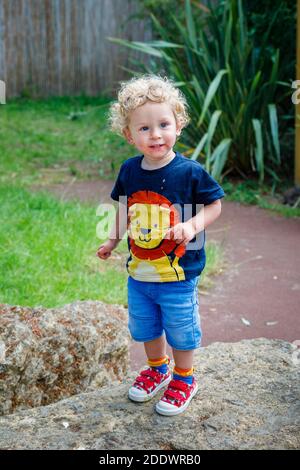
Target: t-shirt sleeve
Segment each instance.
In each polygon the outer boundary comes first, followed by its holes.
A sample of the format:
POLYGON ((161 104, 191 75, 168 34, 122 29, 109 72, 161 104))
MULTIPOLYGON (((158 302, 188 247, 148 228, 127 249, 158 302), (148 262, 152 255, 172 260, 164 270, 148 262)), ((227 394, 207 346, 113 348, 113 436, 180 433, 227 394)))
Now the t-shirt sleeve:
POLYGON ((194 198, 197 204, 201 204, 206 205, 210 204, 215 201, 226 196, 225 192, 215 179, 211 177, 207 171, 200 164, 193 167, 193 184, 194 198))
POLYGON ((110 195, 113 200, 118 201, 120 196, 124 196, 126 195, 124 185, 124 163, 121 167, 118 175, 113 188, 110 195))

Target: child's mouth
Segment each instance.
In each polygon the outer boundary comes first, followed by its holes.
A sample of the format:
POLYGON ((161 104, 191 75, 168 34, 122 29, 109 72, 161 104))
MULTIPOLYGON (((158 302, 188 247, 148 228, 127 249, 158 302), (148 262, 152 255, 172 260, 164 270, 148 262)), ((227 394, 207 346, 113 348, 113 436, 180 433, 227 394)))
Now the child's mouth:
POLYGON ((164 144, 156 144, 158 145, 153 145, 149 147, 155 149, 156 149, 160 148, 164 146, 164 144))

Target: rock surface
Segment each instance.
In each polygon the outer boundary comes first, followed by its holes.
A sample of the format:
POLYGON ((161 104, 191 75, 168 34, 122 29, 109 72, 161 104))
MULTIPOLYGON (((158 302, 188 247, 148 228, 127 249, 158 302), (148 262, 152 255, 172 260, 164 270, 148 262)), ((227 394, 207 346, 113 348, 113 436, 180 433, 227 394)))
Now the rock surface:
POLYGON ((6 414, 19 410, 48 404, 85 391, 95 390, 104 385, 121 379, 126 375, 129 361, 128 347, 129 339, 126 323, 126 310, 118 305, 108 305, 102 302, 88 301, 86 302, 76 302, 57 309, 17 307, 0 304, 0 414, 6 414))
POLYGON ((48 406, 20 412, 0 418, 0 449, 95 449, 99 450, 120 449, 200 450, 205 449, 296 449, 300 447, 300 379, 299 361, 293 344, 280 340, 260 339, 246 340, 236 343, 215 343, 196 352, 195 362, 196 374, 200 385, 198 394, 194 398, 186 412, 175 417, 164 417, 157 414, 152 407, 162 393, 150 402, 143 404, 138 404, 128 401, 127 392, 135 373, 121 384, 104 387, 96 391, 78 395, 48 406))

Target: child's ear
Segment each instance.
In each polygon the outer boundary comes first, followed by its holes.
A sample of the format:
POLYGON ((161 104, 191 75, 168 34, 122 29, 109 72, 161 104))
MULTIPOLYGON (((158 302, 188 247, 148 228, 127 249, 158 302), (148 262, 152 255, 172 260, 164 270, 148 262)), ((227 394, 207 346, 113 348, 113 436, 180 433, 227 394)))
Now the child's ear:
POLYGON ((129 144, 133 144, 134 143, 132 138, 131 133, 128 127, 127 127, 123 129, 123 134, 129 144))
POLYGON ((181 125, 177 124, 176 127, 176 135, 178 138, 181 134, 182 129, 181 125))

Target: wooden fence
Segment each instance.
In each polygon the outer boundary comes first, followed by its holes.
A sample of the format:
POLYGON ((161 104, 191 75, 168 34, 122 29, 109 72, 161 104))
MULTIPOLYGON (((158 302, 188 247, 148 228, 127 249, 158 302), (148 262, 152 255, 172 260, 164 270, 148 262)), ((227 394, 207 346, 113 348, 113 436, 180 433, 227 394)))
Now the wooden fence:
MULTIPOLYGON (((118 81, 129 76, 120 66, 131 67, 128 60, 129 50, 112 43, 105 38, 109 36, 142 41, 151 39, 151 23, 138 20, 125 21, 140 8, 140 0, 0 0, 0 79, 6 83, 6 98, 29 92, 32 96, 71 95, 83 93, 93 96, 102 93, 110 95, 118 85, 118 81)), ((137 52, 130 52, 130 57, 147 61, 147 57, 137 52)))

